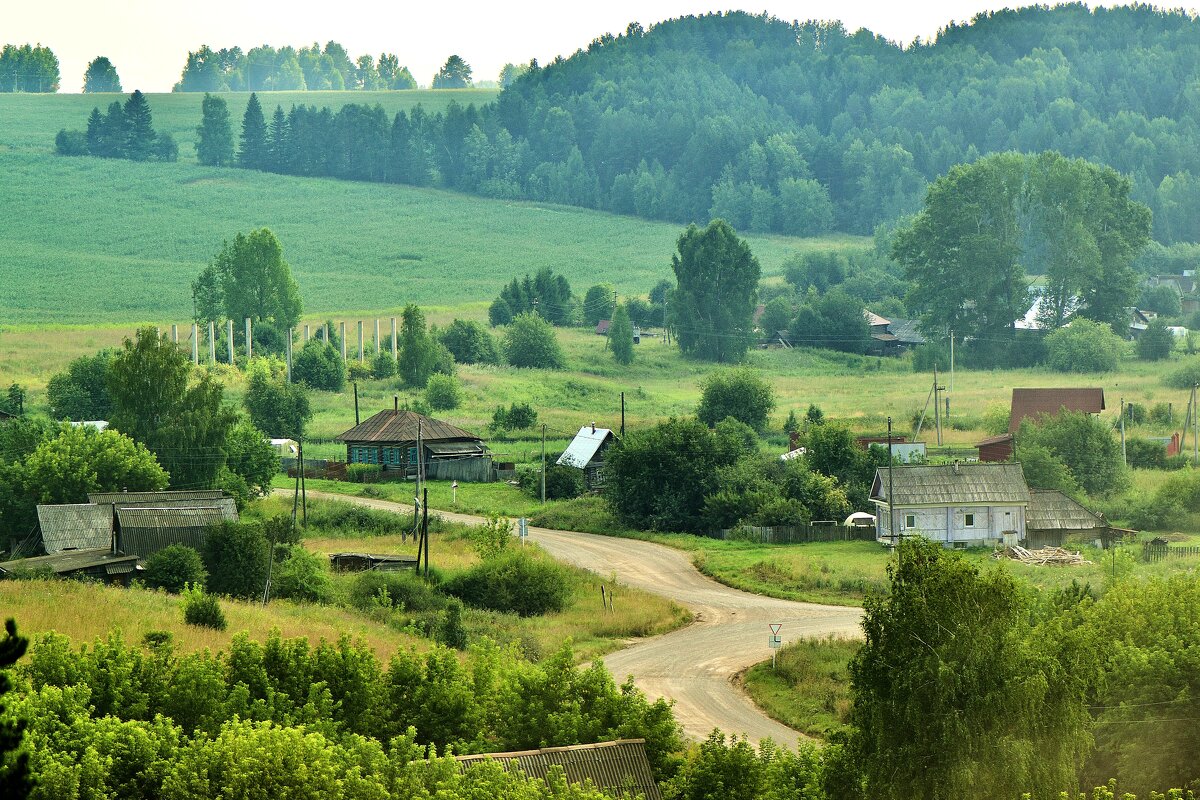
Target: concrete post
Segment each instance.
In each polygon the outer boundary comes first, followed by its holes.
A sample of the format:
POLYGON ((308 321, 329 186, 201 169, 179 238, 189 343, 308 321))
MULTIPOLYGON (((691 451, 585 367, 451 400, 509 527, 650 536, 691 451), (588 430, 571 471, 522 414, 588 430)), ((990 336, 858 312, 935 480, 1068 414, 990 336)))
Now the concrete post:
POLYGON ((391 323, 391 351, 393 360, 398 359, 398 348, 397 329, 396 318, 392 317, 390 321, 391 323))
POLYGON ((215 365, 216 361, 215 334, 215 322, 210 320, 208 327, 209 360, 209 365, 215 365))
POLYGON ((179 344, 178 332, 178 328, 177 324, 171 324, 171 340, 173 344, 179 344))
POLYGON ((323 323, 321 328, 322 332, 322 338, 324 343, 329 344, 329 336, 328 325, 327 323, 323 323))
POLYGON ((310 335, 310 326, 307 324, 305 324, 303 330, 303 342, 306 343, 309 341, 310 335))
POLYGON ((380 326, 380 322, 377 317, 374 321, 374 343, 375 353, 378 354, 381 352, 380 326))
POLYGON ((363 323, 360 319, 357 324, 358 338, 358 359, 361 364, 365 360, 364 340, 363 323))
POLYGON ((250 318, 245 318, 245 345, 247 366, 252 356, 252 322, 250 318))
POLYGON ((341 345, 341 355, 344 363, 347 359, 346 328, 345 322, 339 322, 339 329, 341 345))
POLYGON ((199 359, 198 326, 194 323, 191 326, 191 338, 192 360, 194 365, 199 365, 199 359))
POLYGON ((235 365, 233 334, 233 329, 234 325, 232 319, 227 321, 228 364, 232 366, 235 365))

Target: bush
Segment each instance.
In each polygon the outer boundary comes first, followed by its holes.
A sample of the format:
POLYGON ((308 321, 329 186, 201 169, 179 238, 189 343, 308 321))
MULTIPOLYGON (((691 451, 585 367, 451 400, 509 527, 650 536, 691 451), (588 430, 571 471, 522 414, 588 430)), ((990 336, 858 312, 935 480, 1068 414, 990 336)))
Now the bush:
POLYGON ((371 362, 371 374, 374 379, 384 379, 392 377, 396 374, 397 366, 396 359, 393 358, 390 352, 381 350, 372 357, 371 362))
POLYGON ((382 465, 372 464, 353 463, 348 465, 346 470, 347 474, 347 480, 351 482, 362 483, 371 483, 378 482, 382 474, 382 465))
POLYGON ((295 380, 306 384, 313 389, 338 392, 344 388, 346 379, 344 364, 338 351, 332 343, 327 344, 313 337, 294 355, 292 373, 295 380))
POLYGON ((488 560, 461 574, 447 583, 444 588, 445 592, 476 608, 515 613, 521 616, 532 616, 561 611, 565 608, 570 591, 570 585, 564 568, 551 561, 538 559, 519 550, 488 560))
POLYGON ((269 568, 270 546, 261 524, 253 522, 243 523, 225 522, 209 529, 202 551, 204 565, 208 572, 208 588, 211 593, 240 598, 252 598, 261 596, 269 568))
POLYGON ((514 367, 525 368, 560 369, 565 367, 565 358, 559 345, 552 326, 538 314, 530 312, 521 314, 514 318, 504 334, 504 352, 507 362, 514 367))
POLYGON ((696 416, 709 427, 713 427, 719 422, 731 417, 757 430, 765 428, 768 416, 775 406, 774 395, 771 386, 755 371, 743 368, 713 372, 701 384, 702 394, 696 416))
POLYGON ((455 318, 438 336, 439 341, 452 355, 455 362, 461 364, 498 364, 500 359, 494 338, 478 323, 455 318))
MULTIPOLYGON (((584 476, 581 470, 571 467, 548 463, 546 473, 546 498, 556 500, 572 499, 582 494, 584 489, 584 476)), ((523 465, 518 471, 518 481, 521 489, 536 500, 541 498, 541 466, 523 465)))
POLYGON ((460 405, 462 395, 458 380, 449 375, 435 374, 430 377, 425 390, 425 399, 431 408, 437 410, 447 410, 456 408, 460 405))
POLYGON ((56 154, 64 156, 83 156, 88 155, 87 137, 85 132, 73 130, 60 129, 55 138, 56 154))
POLYGON ((1130 467, 1146 469, 1166 469, 1167 465, 1166 447, 1159 443, 1133 438, 1127 439, 1126 446, 1127 463, 1130 467))
POLYGON ((352 382, 359 381, 365 381, 373 377, 371 366, 364 362, 352 361, 347 364, 347 379, 352 382))
POLYGON ((1112 330, 1110 326, 1081 318, 1075 320, 1067 327, 1060 328, 1047 335, 1045 339, 1048 366, 1055 371, 1081 373, 1108 372, 1116 370, 1125 344, 1112 330))
POLYGON ((536 410, 526 403, 513 403, 507 410, 502 406, 497 407, 493 414, 490 426, 493 430, 522 430, 530 428, 536 425, 538 416, 536 410))
POLYGON ((939 370, 948 371, 950 362, 948 349, 938 344, 928 342, 916 347, 913 351, 912 365, 914 372, 924 373, 933 371, 935 367, 939 370))
MULTIPOLYGON (((411 518, 390 512, 366 507, 347 502, 331 501, 310 501, 308 513, 310 526, 328 531, 336 532, 351 536, 394 535, 411 529, 412 524, 411 518)), ((436 517, 430 520, 431 530, 435 525, 436 517)), ((290 517, 285 519, 290 523, 290 517)))
POLYGON ((494 327, 507 325, 513 321, 513 312, 509 304, 502 298, 498 298, 492 302, 489 308, 489 322, 494 327))
POLYGON ((1167 374, 1163 381, 1168 387, 1181 390, 1188 390, 1200 383, 1200 358, 1187 363, 1167 374))
POLYGON ((480 558, 485 561, 496 558, 508 551, 513 535, 513 523, 507 518, 495 515, 489 515, 483 524, 472 526, 469 533, 472 547, 480 558))
POLYGON ((1170 356, 1175 344, 1174 334, 1167 327, 1161 319, 1154 319, 1136 341, 1136 350, 1139 359, 1154 361, 1163 360, 1170 356))
POLYGON ((446 646, 459 650, 465 650, 468 643, 468 635, 462 619, 463 605, 458 599, 451 599, 447 605, 445 613, 437 632, 437 640, 446 646))
POLYGON ((441 609, 446 603, 446 599, 441 595, 422 577, 410 571, 366 571, 355 577, 350 589, 349 600, 352 606, 361 610, 368 610, 381 606, 396 607, 415 612, 420 612, 441 609))
POLYGON ((174 544, 156 552, 146 560, 144 578, 145 584, 151 588, 161 588, 169 592, 176 593, 182 592, 188 585, 203 586, 207 576, 199 552, 193 548, 180 544, 174 544))
POLYGON ((183 606, 185 623, 193 625, 211 628, 223 632, 227 627, 227 621, 216 597, 205 593, 199 586, 188 586, 183 589, 184 601, 183 606))
POLYGON ((1155 496, 1140 498, 1134 501, 1129 511, 1129 524, 1134 528, 1139 530, 1162 531, 1173 529, 1180 525, 1184 520, 1184 510, 1179 500, 1172 498, 1166 499, 1155 496))
POLYGON ((334 598, 333 586, 325 559, 299 545, 284 545, 277 548, 277 561, 271 583, 271 596, 317 603, 330 603, 334 598))

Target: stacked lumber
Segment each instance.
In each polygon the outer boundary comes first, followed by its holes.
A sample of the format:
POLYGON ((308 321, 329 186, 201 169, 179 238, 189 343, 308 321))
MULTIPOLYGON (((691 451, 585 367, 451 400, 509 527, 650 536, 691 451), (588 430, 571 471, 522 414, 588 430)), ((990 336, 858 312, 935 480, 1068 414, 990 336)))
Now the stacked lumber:
POLYGON ((1061 566, 1074 566, 1094 563, 1083 558, 1081 552, 1073 552, 1060 547, 1048 547, 1036 550, 1029 550, 1023 547, 1014 545, 1010 547, 1006 547, 993 554, 995 558, 1007 558, 1027 564, 1042 566, 1046 565, 1061 566))

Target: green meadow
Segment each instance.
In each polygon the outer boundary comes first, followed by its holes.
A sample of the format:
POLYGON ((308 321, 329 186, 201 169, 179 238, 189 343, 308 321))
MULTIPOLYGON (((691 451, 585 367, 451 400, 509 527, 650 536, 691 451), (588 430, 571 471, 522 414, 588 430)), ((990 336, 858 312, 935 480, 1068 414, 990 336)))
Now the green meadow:
MULTIPOLYGON (((110 322, 185 323, 191 316, 190 282, 229 237, 265 225, 280 237, 309 312, 324 315, 353 312, 394 313, 406 303, 444 307, 489 302, 510 278, 548 267, 566 276, 581 295, 592 283, 609 282, 624 295, 644 294, 670 273, 670 258, 682 227, 570 207, 491 200, 434 189, 283 176, 230 168, 207 168, 194 164, 194 127, 200 122, 199 97, 192 95, 150 95, 157 125, 177 135, 181 145, 181 163, 164 164, 53 155, 53 137, 60 127, 82 128, 98 96, 0 95, 0 243, 0 324, 87 325, 110 322)), ((389 111, 422 103, 433 110, 453 100, 487 101, 487 91, 433 92, 279 94, 265 98, 268 103, 340 104, 380 101, 389 111)), ((804 240, 773 236, 749 237, 767 275, 780 274, 784 261, 797 250, 864 247, 866 239, 838 236, 804 240)), ((239 120, 245 95, 234 95, 230 112, 239 120)))

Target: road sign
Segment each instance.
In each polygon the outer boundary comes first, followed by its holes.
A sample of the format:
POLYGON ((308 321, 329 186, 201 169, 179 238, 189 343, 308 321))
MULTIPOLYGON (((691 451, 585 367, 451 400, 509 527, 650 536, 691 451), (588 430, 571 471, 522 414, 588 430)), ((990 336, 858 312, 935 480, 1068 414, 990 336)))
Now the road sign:
POLYGON ((518 534, 522 544, 524 544, 528 534, 528 520, 523 517, 518 520, 518 534))
POLYGON ((769 627, 773 636, 777 636, 780 632, 782 625, 781 623, 770 623, 769 627))
POLYGON ((775 635, 769 636, 769 646, 773 649, 777 649, 781 647, 781 637, 775 635))

